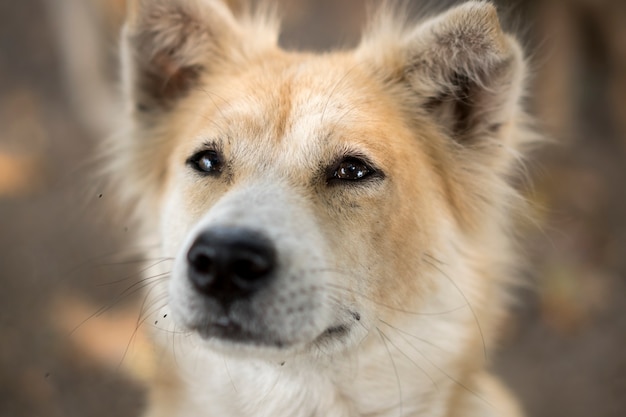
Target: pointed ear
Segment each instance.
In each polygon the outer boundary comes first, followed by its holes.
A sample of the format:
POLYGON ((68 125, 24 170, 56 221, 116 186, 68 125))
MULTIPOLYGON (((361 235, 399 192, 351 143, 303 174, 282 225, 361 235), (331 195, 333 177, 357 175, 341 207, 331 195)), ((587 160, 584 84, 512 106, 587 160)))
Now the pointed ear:
POLYGON ((133 107, 140 113, 151 113, 168 110, 198 84, 203 76, 219 70, 229 65, 236 65, 245 58, 246 52, 259 47, 260 42, 275 43, 276 34, 267 25, 257 24, 255 36, 250 36, 253 24, 247 24, 237 20, 226 5, 221 0, 130 0, 128 8, 128 19, 123 32, 122 49, 122 60, 126 93, 133 107), (253 38, 252 42, 243 42, 247 38, 253 38))
MULTIPOLYGON (((412 31, 401 33, 395 30, 401 40, 395 39, 396 47, 376 45, 376 35, 366 38, 362 48, 370 51, 369 56, 377 61, 378 70, 386 74, 387 81, 401 82, 410 89, 410 106, 415 106, 431 115, 448 134, 459 143, 468 144, 479 141, 483 138, 504 138, 507 132, 505 128, 514 117, 521 97, 524 74, 524 63, 521 51, 515 40, 505 34, 501 28, 495 7, 489 3, 472 1, 464 4, 422 24, 412 31), (382 58, 371 56, 374 50, 392 51, 382 58)), ((390 43, 388 35, 383 42, 390 43)))

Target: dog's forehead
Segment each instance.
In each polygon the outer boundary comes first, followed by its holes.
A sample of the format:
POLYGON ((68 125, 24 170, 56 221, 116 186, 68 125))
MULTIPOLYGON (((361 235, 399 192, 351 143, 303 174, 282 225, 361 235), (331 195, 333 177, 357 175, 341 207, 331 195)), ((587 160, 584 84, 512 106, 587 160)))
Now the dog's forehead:
POLYGON ((329 54, 325 55, 297 55, 293 57, 264 61, 241 72, 221 79, 214 86, 210 86, 200 95, 207 110, 199 121, 201 130, 219 130, 221 134, 232 139, 232 147, 251 149, 260 152, 265 150, 290 156, 298 155, 314 157, 321 153, 337 153, 342 148, 375 152, 380 146, 389 125, 393 124, 397 133, 402 122, 396 103, 384 93, 380 83, 358 62, 347 54, 329 54))

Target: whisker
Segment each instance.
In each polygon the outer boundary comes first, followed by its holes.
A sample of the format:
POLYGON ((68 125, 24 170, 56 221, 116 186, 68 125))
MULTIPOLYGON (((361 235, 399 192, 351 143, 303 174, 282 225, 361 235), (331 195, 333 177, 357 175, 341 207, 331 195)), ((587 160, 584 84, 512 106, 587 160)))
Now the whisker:
POLYGON ((167 261, 173 260, 175 258, 159 258, 160 260, 154 259, 156 262, 120 279, 103 283, 96 284, 97 287, 99 287, 117 284, 140 275, 150 269, 154 267, 167 261))
POLYGON ((483 351, 485 361, 489 360, 488 359, 487 349, 483 331, 477 316, 474 309, 465 294, 454 280, 439 267, 432 262, 424 258, 422 258, 427 264, 434 268, 438 271, 456 288, 459 293, 464 299, 473 316, 482 341, 483 351))
POLYGON ((164 304, 158 304, 159 301, 164 301, 162 300, 166 298, 163 296, 155 300, 153 307, 157 306, 150 311, 144 310, 145 304, 151 293, 155 289, 152 287, 146 293, 143 300, 138 317, 135 328, 126 346, 117 368, 119 369, 123 363, 129 351, 132 344, 136 338, 140 328, 150 317, 152 314, 162 308, 164 304))
POLYGON ((112 305, 113 306, 117 304, 120 300, 141 290, 149 286, 156 284, 170 275, 171 271, 169 271, 141 279, 136 282, 128 287, 117 296, 112 305))
MULTIPOLYGON (((489 406, 493 408, 493 405, 475 391, 471 389, 457 379, 452 376, 440 367, 437 365, 420 350, 408 341, 401 333, 400 337, 404 339, 407 343, 429 363, 441 373, 463 389, 469 393, 475 396, 489 406)), ((393 329, 397 331, 399 329, 389 326, 393 329)))
POLYGON ((175 364, 178 368, 180 365, 178 359, 176 348, 176 339, 177 341, 176 335, 180 334, 184 335, 185 334, 189 334, 190 332, 183 331, 181 332, 176 332, 177 325, 178 324, 174 323, 174 333, 173 331, 171 335, 172 347, 172 354, 174 361, 175 364))
MULTIPOLYGON (((435 381, 425 369, 418 364, 392 341, 386 334, 385 336, 387 339, 396 349, 401 354, 405 357, 425 375, 431 382, 435 387, 436 390, 439 391, 439 387, 435 381)), ((419 352, 419 350, 406 339, 404 338, 402 339, 413 348, 419 352)), ((382 322, 386 325, 387 323, 382 322)))
POLYGON ((331 283, 327 283, 324 285, 337 289, 342 290, 350 294, 356 295, 368 301, 393 311, 400 312, 406 314, 420 316, 437 316, 441 315, 450 314, 465 308, 465 306, 461 306, 453 309, 440 312, 420 312, 410 311, 391 306, 380 302, 373 299, 352 289, 335 284, 331 283))
MULTIPOLYGON (((368 301, 391 310, 411 315, 430 316, 434 316, 450 314, 463 309, 466 308, 466 305, 457 307, 452 309, 440 312, 418 312, 405 310, 382 303, 374 299, 351 288, 332 283, 325 283, 326 286, 344 291, 349 294, 358 296, 368 301)), ((348 272, 333 268, 313 268, 300 271, 303 273, 311 273, 330 272, 347 276, 353 276, 348 272)))
POLYGON ((149 258, 141 257, 137 257, 139 258, 129 259, 124 261, 114 262, 102 263, 94 265, 97 267, 109 266, 126 265, 130 265, 138 263, 147 262, 163 262, 169 260, 173 261, 176 258, 170 257, 149 258))
POLYGON ((402 417, 403 413, 403 396, 402 392, 400 379, 396 364, 385 340, 386 337, 382 331, 377 327, 376 329, 383 342, 385 348, 391 361, 394 371, 396 378, 398 390, 399 397, 399 401, 400 417, 402 417))
POLYGON ((227 362, 226 357, 223 355, 221 355, 228 377, 233 388, 236 393, 239 393, 239 391, 236 386, 230 372, 227 362))
POLYGON ((66 272, 66 275, 70 275, 82 269, 93 265, 93 263, 99 260, 117 256, 119 254, 128 254, 129 251, 136 253, 139 257, 139 255, 147 250, 155 248, 161 245, 157 242, 156 244, 144 246, 136 246, 136 247, 120 249, 113 251, 87 259, 72 267, 66 272))
POLYGON ((111 302, 102 306, 79 323, 69 332, 68 336, 71 336, 86 323, 90 320, 96 317, 99 317, 110 310, 124 299, 129 296, 141 290, 157 283, 169 273, 165 273, 143 279, 132 285, 121 293, 117 295, 115 299, 111 302), (152 282, 146 282, 148 281, 154 281, 152 282))
POLYGON ((402 330, 397 327, 392 325, 385 321, 379 318, 378 320, 382 323, 396 331, 405 335, 413 338, 423 343, 424 343, 441 350, 445 350, 443 348, 423 338, 414 335, 402 330))

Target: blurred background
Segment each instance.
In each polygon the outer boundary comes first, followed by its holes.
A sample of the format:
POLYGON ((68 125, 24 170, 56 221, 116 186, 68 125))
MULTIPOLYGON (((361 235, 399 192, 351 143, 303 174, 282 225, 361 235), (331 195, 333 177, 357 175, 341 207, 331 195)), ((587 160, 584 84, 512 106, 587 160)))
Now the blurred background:
MULTIPOLYGON (((146 359, 151 353, 137 329, 142 298, 137 273, 141 265, 127 238, 133 226, 110 216, 106 207, 110 199, 98 182, 93 180, 95 150, 119 113, 116 47, 124 10, 124 0, 0 0, 0 417, 138 416, 145 401, 140 379, 150 371, 146 359)), ((527 166, 531 185, 527 196, 536 203, 539 227, 529 227, 525 250, 531 263, 499 353, 492 355, 495 369, 519 396, 530 417, 622 417, 626 415, 626 151, 626 0, 503 0, 498 3, 510 28, 523 39, 533 66, 527 105, 552 143, 538 151, 527 166)), ((365 19, 365 3, 360 0, 282 0, 281 9, 285 15, 282 43, 287 47, 319 50, 356 44, 365 19)), ((418 1, 408 1, 417 11, 418 1)), ((444 2, 431 2, 440 8, 444 2)))

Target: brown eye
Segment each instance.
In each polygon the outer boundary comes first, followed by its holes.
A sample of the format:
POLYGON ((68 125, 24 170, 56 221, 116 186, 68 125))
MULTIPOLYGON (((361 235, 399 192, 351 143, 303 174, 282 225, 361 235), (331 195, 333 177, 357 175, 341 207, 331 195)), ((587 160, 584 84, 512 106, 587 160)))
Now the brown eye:
POLYGON ((366 178, 375 173, 376 171, 365 162, 355 157, 350 157, 344 159, 337 165, 332 174, 332 177, 328 180, 336 179, 334 180, 351 181, 358 181, 366 178))
POLYGON ((199 172, 203 174, 216 174, 221 172, 223 164, 222 159, 219 153, 213 150, 204 150, 193 155, 187 162, 192 168, 199 172))

